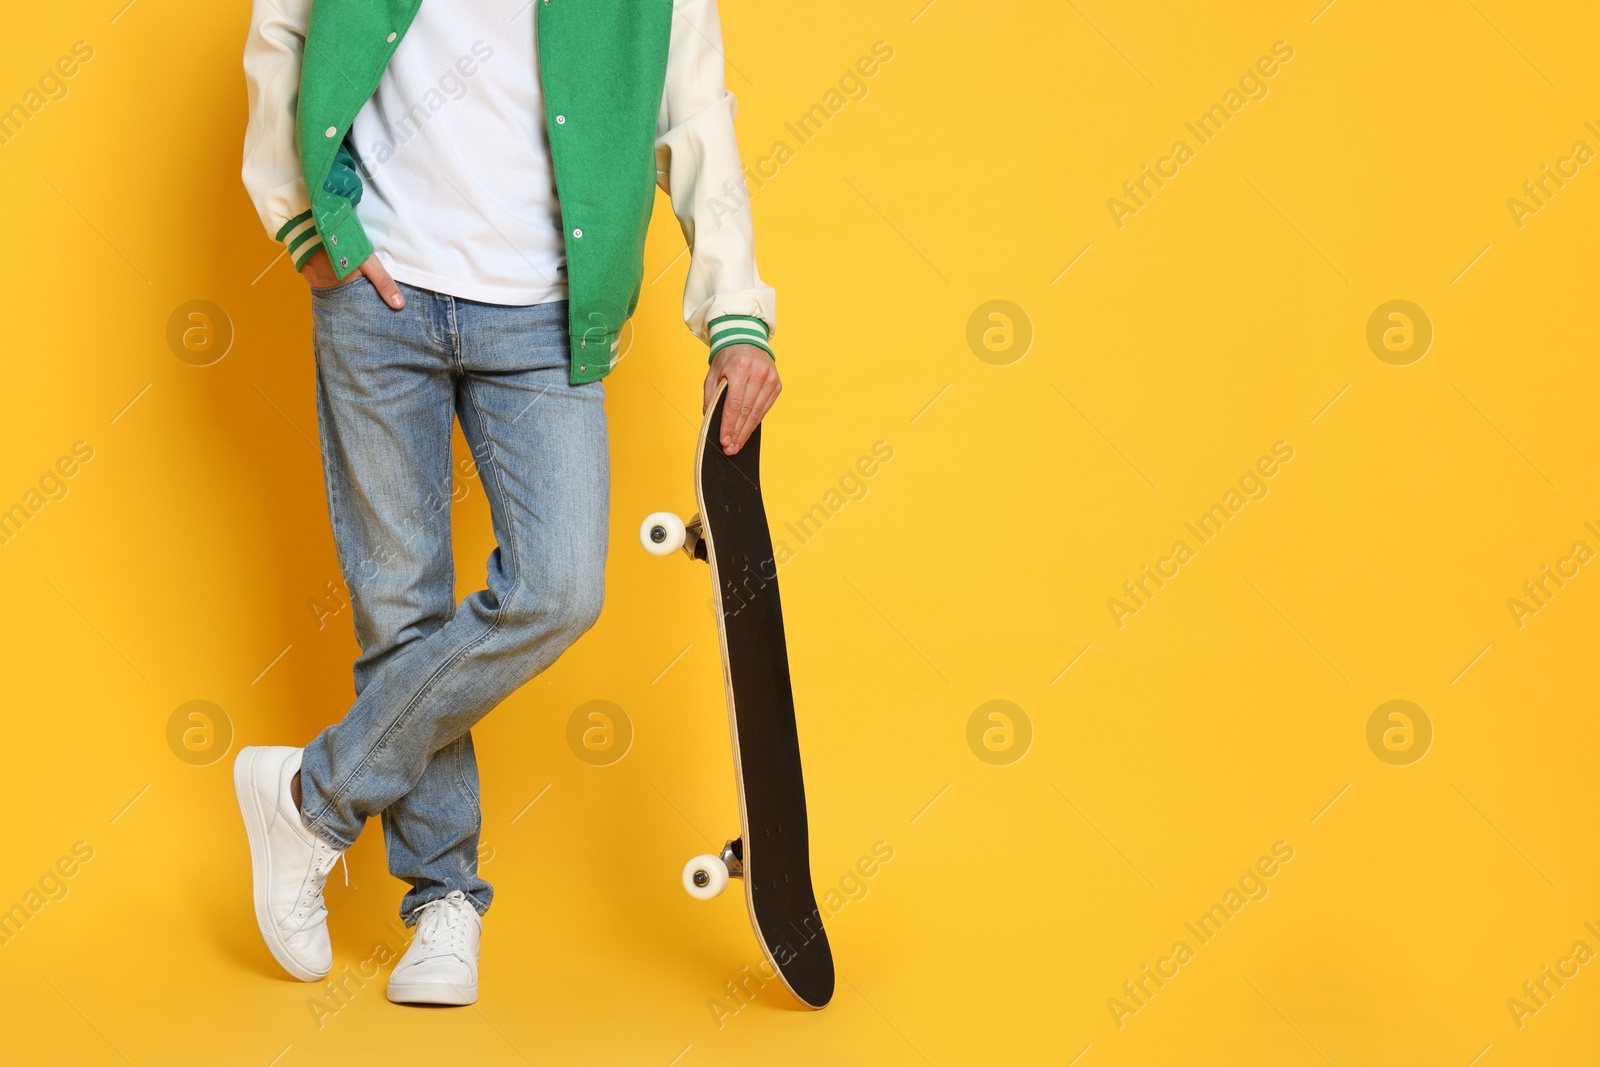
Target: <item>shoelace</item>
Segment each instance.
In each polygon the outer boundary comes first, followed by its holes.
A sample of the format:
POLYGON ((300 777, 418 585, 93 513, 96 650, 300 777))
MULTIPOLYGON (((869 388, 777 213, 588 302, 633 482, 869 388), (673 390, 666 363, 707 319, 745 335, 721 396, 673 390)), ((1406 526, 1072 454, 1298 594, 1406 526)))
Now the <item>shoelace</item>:
POLYGON ((467 935, 469 924, 465 914, 468 904, 462 891, 456 889, 443 898, 428 903, 420 909, 417 938, 422 949, 419 960, 441 955, 455 955, 463 960, 467 959, 467 935))
POLYGON ((321 899, 321 891, 335 863, 342 864, 345 884, 349 885, 348 863, 343 852, 334 849, 318 837, 314 844, 313 867, 311 877, 303 884, 300 898, 297 904, 295 915, 303 926, 317 915, 326 913, 326 908, 321 899))

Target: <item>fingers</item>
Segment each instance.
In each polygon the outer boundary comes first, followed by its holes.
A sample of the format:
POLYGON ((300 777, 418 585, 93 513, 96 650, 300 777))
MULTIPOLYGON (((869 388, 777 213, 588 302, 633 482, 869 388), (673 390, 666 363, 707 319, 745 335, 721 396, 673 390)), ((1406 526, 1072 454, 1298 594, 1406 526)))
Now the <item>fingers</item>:
POLYGON ((753 415, 750 432, 763 420, 772 407, 782 390, 782 383, 774 372, 763 385, 752 408, 753 415))
POLYGON ((776 370, 770 359, 763 354, 757 356, 746 353, 735 357, 728 373, 729 391, 719 438, 726 455, 736 454, 745 444, 775 400, 781 386, 776 370))
POLYGON ((324 288, 336 284, 338 280, 328 256, 320 246, 301 266, 300 272, 311 287, 324 288))
POLYGON ((755 346, 735 345, 719 350, 704 381, 703 413, 710 410, 722 381, 727 382, 727 395, 720 424, 717 428, 717 439, 725 454, 732 456, 741 449, 774 402, 782 387, 777 370, 770 356, 755 346))
POLYGON ((720 359, 713 361, 704 382, 702 415, 709 411, 714 400, 717 389, 723 377, 722 363, 720 359))
POLYGON ((374 253, 359 268, 360 272, 369 279, 387 305, 397 310, 405 307, 405 299, 398 286, 374 253))
POLYGON ((762 382, 755 372, 748 371, 742 376, 739 408, 732 432, 728 454, 735 454, 745 445, 754 428, 759 422, 761 411, 756 407, 762 382))
POLYGON ((737 443, 741 448, 769 411, 782 387, 775 374, 771 374, 761 383, 756 396, 749 406, 747 414, 748 421, 742 430, 742 434, 737 443))
POLYGON ((727 378, 728 386, 721 424, 718 431, 718 439, 726 455, 733 455, 737 450, 736 433, 740 420, 740 415, 745 402, 743 392, 743 375, 736 367, 730 369, 727 378))

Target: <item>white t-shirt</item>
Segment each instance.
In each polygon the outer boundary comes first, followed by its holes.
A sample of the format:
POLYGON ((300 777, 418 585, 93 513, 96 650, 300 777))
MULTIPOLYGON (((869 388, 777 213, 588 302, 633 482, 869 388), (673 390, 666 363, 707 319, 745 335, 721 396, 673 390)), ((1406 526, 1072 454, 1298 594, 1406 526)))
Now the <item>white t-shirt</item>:
POLYGON ((524 0, 426 0, 396 51, 375 93, 354 119, 351 137, 365 188, 356 212, 386 268, 398 281, 472 300, 505 305, 527 305, 566 299, 567 286, 560 212, 555 191, 538 73, 533 5, 524 0))

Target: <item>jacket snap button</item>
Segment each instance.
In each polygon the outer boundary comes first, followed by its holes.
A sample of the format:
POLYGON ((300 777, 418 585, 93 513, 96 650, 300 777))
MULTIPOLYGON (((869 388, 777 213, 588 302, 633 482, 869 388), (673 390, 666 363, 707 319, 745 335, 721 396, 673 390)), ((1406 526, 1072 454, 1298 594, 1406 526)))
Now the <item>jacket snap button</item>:
POLYGON ((575 228, 573 231, 574 238, 581 238, 583 236, 583 232, 581 228, 575 228))
POLYGON ((396 40, 397 36, 396 32, 390 32, 386 38, 386 43, 392 43, 396 40))
POLYGON ((556 120, 557 124, 565 124, 566 120, 564 115, 557 115, 556 120))
POLYGON ((340 268, 348 268, 348 257, 341 257, 339 261, 340 268))
POLYGON ((587 371, 587 366, 580 363, 580 373, 583 373, 587 371))
POLYGON ((338 246, 338 239, 336 235, 330 236, 330 241, 333 246, 338 246))
POLYGON ((332 138, 337 135, 337 127, 329 126, 325 132, 325 137, 332 138))

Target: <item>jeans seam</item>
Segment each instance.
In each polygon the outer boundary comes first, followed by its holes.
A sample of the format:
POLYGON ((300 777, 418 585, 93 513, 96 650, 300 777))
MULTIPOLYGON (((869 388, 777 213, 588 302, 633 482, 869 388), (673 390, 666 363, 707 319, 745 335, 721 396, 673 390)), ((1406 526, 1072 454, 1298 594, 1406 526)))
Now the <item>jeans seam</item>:
POLYGON ((451 351, 457 374, 463 376, 463 384, 466 373, 461 352, 461 343, 458 317, 457 313, 458 307, 455 297, 446 294, 445 298, 448 318, 448 330, 451 351))
POLYGON ((477 794, 472 788, 464 771, 465 735, 456 741, 455 773, 458 783, 469 800, 472 804, 473 810, 481 826, 482 813, 480 800, 477 794))
POLYGON ((489 471, 493 478, 495 492, 499 499, 500 506, 506 517, 506 526, 512 573, 514 577, 513 588, 521 585, 523 580, 515 526, 508 498, 503 485, 498 457, 499 447, 492 434, 489 422, 485 419, 475 397, 471 377, 462 378, 460 387, 467 402, 470 406, 489 446, 488 463, 489 471))

